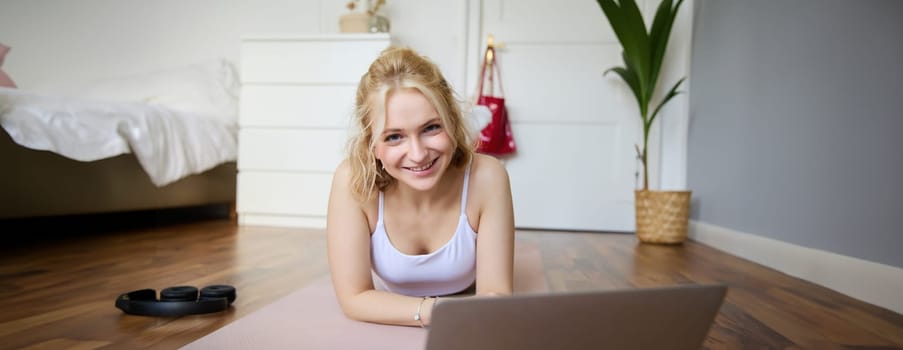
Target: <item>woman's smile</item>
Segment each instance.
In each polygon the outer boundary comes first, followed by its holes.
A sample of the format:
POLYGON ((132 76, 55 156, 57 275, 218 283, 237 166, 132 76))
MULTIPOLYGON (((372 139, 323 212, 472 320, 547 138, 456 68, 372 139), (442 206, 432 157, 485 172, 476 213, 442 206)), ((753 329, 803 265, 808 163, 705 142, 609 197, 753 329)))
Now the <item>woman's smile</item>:
POLYGON ((424 165, 415 167, 402 167, 406 170, 415 174, 419 176, 426 176, 431 174, 435 164, 437 163, 438 158, 436 158, 424 165))

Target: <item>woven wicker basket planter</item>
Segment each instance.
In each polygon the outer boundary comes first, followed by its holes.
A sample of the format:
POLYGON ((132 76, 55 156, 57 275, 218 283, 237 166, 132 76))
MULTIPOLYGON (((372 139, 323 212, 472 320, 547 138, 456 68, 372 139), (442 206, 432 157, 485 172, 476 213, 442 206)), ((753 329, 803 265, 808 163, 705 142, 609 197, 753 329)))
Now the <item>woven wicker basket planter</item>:
POLYGON ((635 191, 636 227, 636 233, 640 241, 646 243, 669 244, 680 244, 686 240, 690 205, 691 191, 635 191))

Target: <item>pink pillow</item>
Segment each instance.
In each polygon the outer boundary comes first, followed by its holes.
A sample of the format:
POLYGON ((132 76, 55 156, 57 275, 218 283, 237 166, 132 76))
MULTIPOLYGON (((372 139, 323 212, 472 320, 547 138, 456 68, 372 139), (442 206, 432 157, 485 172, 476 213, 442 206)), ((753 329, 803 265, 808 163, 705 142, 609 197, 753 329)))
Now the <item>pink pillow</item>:
POLYGON ((15 88, 17 87, 10 77, 1 69, 0 70, 0 87, 4 87, 15 88))
MULTIPOLYGON (((15 88, 16 86, 10 77, 0 68, 0 87, 8 87, 15 88)), ((9 52, 10 48, 0 43, 0 66, 1 68, 4 61, 6 54, 9 52)))

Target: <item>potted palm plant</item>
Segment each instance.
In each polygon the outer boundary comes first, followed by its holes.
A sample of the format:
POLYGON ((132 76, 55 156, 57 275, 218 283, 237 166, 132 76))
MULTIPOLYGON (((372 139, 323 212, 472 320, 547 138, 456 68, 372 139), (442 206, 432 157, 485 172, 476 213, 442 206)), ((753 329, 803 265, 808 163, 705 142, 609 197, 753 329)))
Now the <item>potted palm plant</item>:
POLYGON ((636 147, 637 155, 641 162, 643 170, 643 187, 635 192, 636 226, 637 235, 641 242, 672 244, 681 243, 686 239, 690 199, 690 191, 650 191, 648 184, 648 153, 647 149, 650 131, 655 120, 664 105, 679 93, 678 89, 685 78, 679 80, 662 95, 656 95, 656 89, 672 26, 683 0, 663 0, 658 6, 651 27, 647 28, 641 12, 634 0, 597 0, 623 49, 622 57, 624 65, 608 69, 605 73, 614 72, 623 79, 633 93, 638 105, 643 128, 643 145, 636 147), (657 104, 653 103, 653 98, 657 98, 657 104))

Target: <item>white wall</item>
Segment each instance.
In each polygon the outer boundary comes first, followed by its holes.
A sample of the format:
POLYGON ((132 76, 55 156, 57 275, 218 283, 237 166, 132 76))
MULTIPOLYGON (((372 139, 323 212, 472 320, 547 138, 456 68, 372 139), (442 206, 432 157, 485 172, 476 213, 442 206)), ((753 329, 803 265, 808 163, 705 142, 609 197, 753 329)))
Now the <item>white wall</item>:
MULTIPOLYGON (((185 64, 205 59, 224 57, 237 63, 239 58, 239 38, 246 34, 295 34, 338 33, 338 17, 347 11, 344 0, 172 0, 139 1, 135 0, 0 0, 0 41, 13 48, 3 67, 21 87, 25 88, 63 81, 80 81, 142 72, 185 64)), ((466 2, 441 1, 389 0, 385 10, 392 22, 393 41, 397 44, 410 46, 433 59, 443 70, 454 87, 463 86, 465 77, 466 2)))
POLYGON ((779 0, 739 1, 703 0, 695 5, 692 112, 688 181, 695 188, 692 217, 696 223, 696 240, 899 312, 903 312, 903 238, 900 227, 903 168, 900 101, 903 97, 903 47, 896 45, 903 30, 903 2, 892 0, 847 1, 841 0, 783 1, 779 0))

